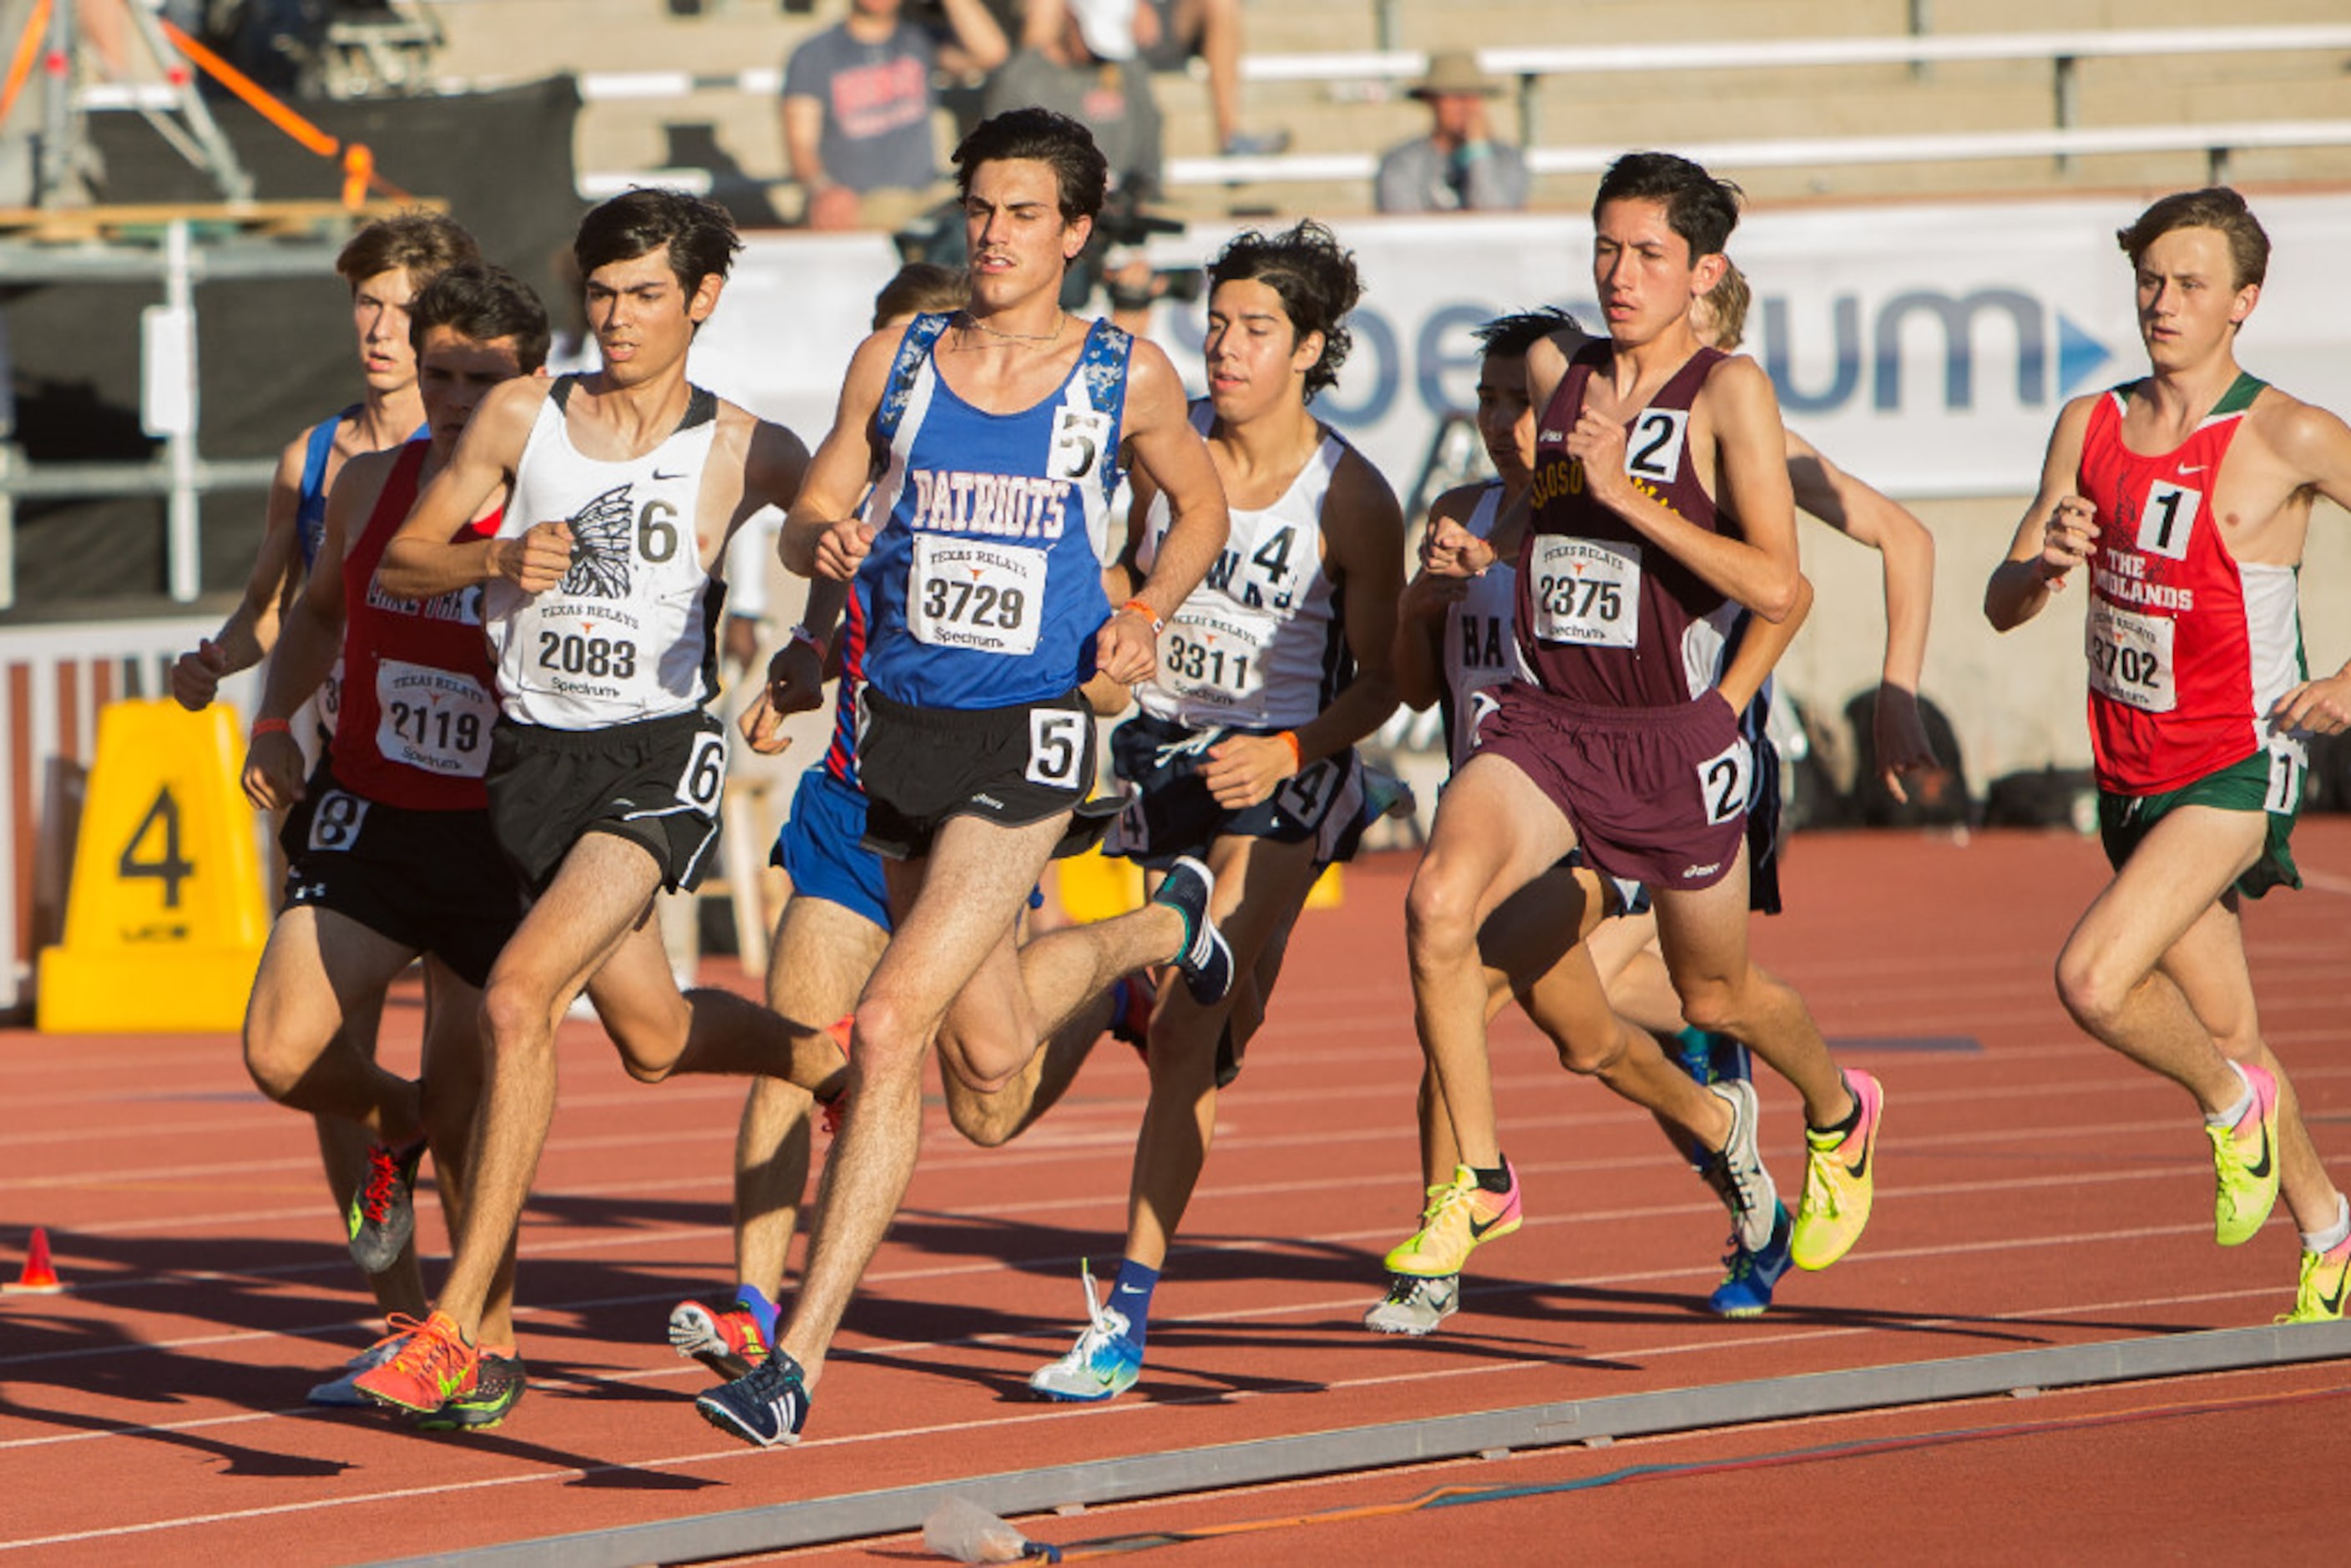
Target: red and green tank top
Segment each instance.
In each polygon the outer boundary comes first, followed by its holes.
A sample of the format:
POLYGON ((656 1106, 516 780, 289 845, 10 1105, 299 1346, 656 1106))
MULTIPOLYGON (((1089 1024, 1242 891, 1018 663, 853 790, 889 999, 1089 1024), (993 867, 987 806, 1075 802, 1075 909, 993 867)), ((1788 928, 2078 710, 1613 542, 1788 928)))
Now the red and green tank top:
POLYGON ((2089 665, 2089 718, 2098 782, 2107 791, 2138 796, 2169 791, 2248 758, 2270 742, 2265 715, 2282 694, 2304 678, 2294 567, 2239 563, 2231 553, 2210 501, 2231 442, 2264 382, 2242 373, 2183 443, 2168 452, 2143 455, 2123 441, 2122 418, 2141 383, 2116 387, 2097 401, 2086 429, 2077 478, 2079 493, 2094 504, 2100 536, 2093 557, 2085 644, 2089 665))

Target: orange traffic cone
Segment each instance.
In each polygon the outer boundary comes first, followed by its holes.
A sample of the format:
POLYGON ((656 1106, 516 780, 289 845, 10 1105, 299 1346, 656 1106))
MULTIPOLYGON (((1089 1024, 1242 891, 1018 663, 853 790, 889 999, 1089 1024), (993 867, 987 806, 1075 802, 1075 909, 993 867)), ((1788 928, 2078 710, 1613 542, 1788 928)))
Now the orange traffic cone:
POLYGON ((55 1294, 65 1290, 52 1265, 49 1244, 45 1228, 36 1227, 32 1231, 27 1255, 18 1281, 4 1287, 8 1293, 55 1294))

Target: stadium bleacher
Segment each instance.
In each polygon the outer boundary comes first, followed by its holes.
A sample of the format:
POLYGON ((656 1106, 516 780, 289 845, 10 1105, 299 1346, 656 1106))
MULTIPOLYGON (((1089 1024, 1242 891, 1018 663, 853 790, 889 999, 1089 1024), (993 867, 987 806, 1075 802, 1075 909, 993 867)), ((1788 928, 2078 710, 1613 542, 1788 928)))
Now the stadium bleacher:
MULTIPOLYGON (((1369 209, 1368 158, 1423 127, 1404 89, 1431 47, 1476 47, 1491 68, 1521 79, 1516 138, 1537 151, 1536 205, 1577 206, 1601 151, 1635 144, 1698 144, 1746 151, 1719 161, 1760 199, 1855 198, 2177 185, 2220 173, 2252 183, 2341 177, 2351 136, 2345 83, 2351 21, 2321 0, 2250 0, 2220 29, 2209 6, 2160 0, 2128 9, 2079 0, 2028 5, 2001 0, 1938 14, 1921 1, 1693 0, 1666 7, 1624 0, 1251 0, 1244 95, 1251 121, 1291 131, 1290 155, 1260 162, 1217 160, 1204 90, 1176 77, 1159 83, 1172 161, 1170 206, 1193 217, 1261 211, 1358 212, 1369 209)), ((665 166, 674 125, 704 125, 738 168, 758 181, 781 173, 773 74, 794 44, 836 18, 836 5, 790 16, 764 0, 710 0, 696 16, 675 16, 655 0, 444 0, 444 74, 475 82, 568 68, 589 78, 577 151, 582 173, 612 177, 665 166)))

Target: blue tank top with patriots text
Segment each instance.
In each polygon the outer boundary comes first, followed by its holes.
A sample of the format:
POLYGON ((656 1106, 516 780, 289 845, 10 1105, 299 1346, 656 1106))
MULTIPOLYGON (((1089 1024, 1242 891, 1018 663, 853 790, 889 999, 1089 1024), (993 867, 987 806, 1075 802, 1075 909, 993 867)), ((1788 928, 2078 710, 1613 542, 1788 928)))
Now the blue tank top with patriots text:
POLYGON ((1072 371, 1054 392, 1026 411, 994 414, 957 396, 937 371, 933 351, 952 319, 933 313, 915 318, 902 340, 872 432, 880 470, 867 516, 884 517, 854 585, 852 627, 862 644, 864 680, 874 693, 912 706, 968 710, 1040 702, 1065 694, 1092 673, 1093 637, 1110 612, 1102 584, 1132 338, 1105 321, 1092 322, 1072 371))

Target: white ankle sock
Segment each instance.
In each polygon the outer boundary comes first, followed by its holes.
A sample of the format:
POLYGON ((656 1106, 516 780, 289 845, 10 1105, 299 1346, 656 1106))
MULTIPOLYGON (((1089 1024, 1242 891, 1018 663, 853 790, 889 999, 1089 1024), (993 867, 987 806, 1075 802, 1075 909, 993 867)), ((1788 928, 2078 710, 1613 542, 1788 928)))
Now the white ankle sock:
POLYGON ((2244 1090, 2241 1097, 2222 1113, 2208 1114, 2206 1118, 2208 1125, 2218 1127, 2235 1127, 2254 1103, 2255 1096, 2250 1079, 2241 1065, 2231 1061, 2227 1064, 2239 1079, 2244 1090))
POLYGON ((2351 1198, 2338 1192, 2337 1215, 2335 1223, 2323 1232, 2303 1232, 2301 1239, 2304 1249, 2309 1253, 2322 1254, 2329 1251, 2351 1239, 2351 1198))

